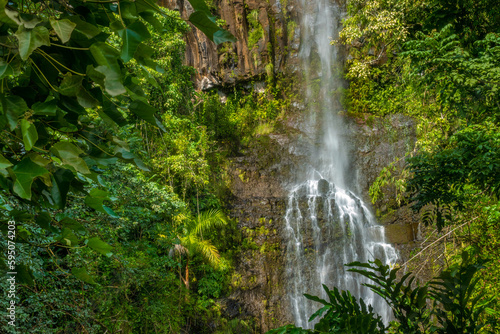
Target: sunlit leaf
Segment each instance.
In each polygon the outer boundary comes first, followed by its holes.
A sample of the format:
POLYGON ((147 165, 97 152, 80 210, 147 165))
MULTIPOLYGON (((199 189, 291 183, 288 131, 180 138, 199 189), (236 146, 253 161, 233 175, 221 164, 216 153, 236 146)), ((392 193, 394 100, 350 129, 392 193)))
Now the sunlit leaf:
POLYGON ((71 35, 77 24, 67 19, 58 20, 51 18, 50 23, 52 27, 56 33, 59 38, 61 39, 62 43, 65 43, 69 41, 71 37, 71 35))

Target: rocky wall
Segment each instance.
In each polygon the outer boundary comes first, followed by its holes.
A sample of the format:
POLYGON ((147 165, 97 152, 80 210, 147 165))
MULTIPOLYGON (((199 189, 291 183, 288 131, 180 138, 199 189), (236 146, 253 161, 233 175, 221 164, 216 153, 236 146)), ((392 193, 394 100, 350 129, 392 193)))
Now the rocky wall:
MULTIPOLYGON (((210 4, 211 10, 225 23, 223 27, 232 33, 237 39, 237 43, 227 43, 216 45, 191 24, 191 30, 186 36, 186 51, 185 64, 194 67, 197 71, 194 81, 197 88, 201 90, 208 90, 215 87, 233 85, 237 83, 296 68, 296 51, 298 47, 299 32, 297 26, 297 14, 298 6, 295 0, 213 0, 210 4)), ((191 6, 187 0, 161 0, 160 4, 167 8, 179 11, 182 18, 187 19, 193 11, 191 6)))

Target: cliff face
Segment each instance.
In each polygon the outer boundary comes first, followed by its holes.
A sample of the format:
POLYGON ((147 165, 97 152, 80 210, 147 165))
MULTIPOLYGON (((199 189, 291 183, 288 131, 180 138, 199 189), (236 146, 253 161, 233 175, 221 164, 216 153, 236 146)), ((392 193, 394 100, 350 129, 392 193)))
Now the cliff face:
MULTIPOLYGON (((237 39, 237 43, 226 43, 217 46, 203 35, 200 31, 193 27, 186 37, 187 44, 185 61, 186 65, 194 67, 198 72, 195 78, 196 88, 203 90, 207 90, 217 86, 224 86, 278 72, 283 72, 294 67, 294 54, 298 45, 297 14, 297 5, 294 0, 289 1, 277 0, 213 0, 211 7, 218 17, 225 22, 224 28, 230 31, 237 39)), ((187 19, 193 11, 188 1, 182 0, 163 0, 159 2, 165 7, 179 11, 182 18, 187 19)))

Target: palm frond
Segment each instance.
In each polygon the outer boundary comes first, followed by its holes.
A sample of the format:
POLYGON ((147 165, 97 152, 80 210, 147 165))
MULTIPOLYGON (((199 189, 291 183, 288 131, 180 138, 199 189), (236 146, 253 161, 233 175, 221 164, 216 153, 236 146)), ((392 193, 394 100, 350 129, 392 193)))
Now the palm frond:
POLYGON ((220 263, 220 256, 218 251, 216 247, 208 240, 202 240, 198 239, 196 243, 193 243, 193 245, 196 249, 196 251, 206 259, 209 264, 215 267, 218 267, 220 263))
POLYGON ((219 210, 208 210, 199 214, 196 221, 196 224, 191 232, 198 236, 206 233, 213 228, 217 227, 221 227, 227 225, 228 221, 226 216, 219 210))

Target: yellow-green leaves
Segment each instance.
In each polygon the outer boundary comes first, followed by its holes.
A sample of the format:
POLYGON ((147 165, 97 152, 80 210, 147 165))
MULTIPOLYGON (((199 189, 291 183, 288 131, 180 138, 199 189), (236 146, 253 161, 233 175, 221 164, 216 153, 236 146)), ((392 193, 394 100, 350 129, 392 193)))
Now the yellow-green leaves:
POLYGON ((22 120, 21 121, 21 127, 23 139, 26 151, 30 151, 38 139, 38 134, 34 125, 29 121, 25 119, 24 119, 22 120))
POLYGON ((24 25, 20 25, 15 35, 17 37, 19 44, 19 54, 22 60, 27 60, 34 50, 42 46, 46 45, 46 46, 50 45, 49 31, 45 27, 41 26, 37 26, 32 29, 25 29, 24 25))

